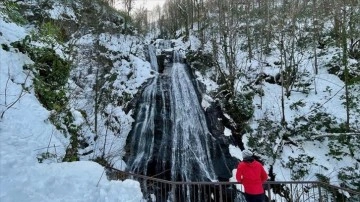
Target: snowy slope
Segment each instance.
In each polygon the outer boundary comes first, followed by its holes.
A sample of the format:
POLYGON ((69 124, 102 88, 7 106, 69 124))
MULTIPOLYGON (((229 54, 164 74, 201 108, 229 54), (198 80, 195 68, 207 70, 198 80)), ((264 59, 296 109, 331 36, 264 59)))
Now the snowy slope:
POLYGON ((120 181, 109 181, 104 174, 104 168, 96 163, 87 161, 68 163, 60 163, 60 157, 64 155, 65 149, 69 142, 48 120, 50 112, 41 105, 35 96, 32 87, 32 75, 23 69, 23 65, 33 63, 29 58, 10 46, 11 42, 19 40, 25 37, 29 31, 12 23, 6 22, 2 16, 0 20, 0 43, 10 47, 9 51, 0 48, 0 112, 6 110, 3 117, 0 121, 0 201, 4 202, 23 201, 100 201, 141 201, 142 195, 138 182, 130 180, 120 181), (51 159, 41 164, 37 161, 47 154, 53 155, 51 159), (24 86, 28 90, 22 90, 24 86))
MULTIPOLYGON (((360 140, 357 133, 345 135, 338 132, 346 121, 345 94, 345 83, 336 74, 330 74, 328 64, 332 63, 333 58, 338 58, 341 53, 341 49, 330 46, 323 49, 317 49, 319 72, 315 75, 313 54, 312 50, 305 49, 295 53, 298 64, 299 83, 307 85, 292 88, 290 95, 284 99, 285 126, 281 126, 282 114, 283 114, 281 105, 282 89, 281 85, 263 80, 258 82, 259 75, 265 74, 274 78, 281 72, 279 63, 281 56, 276 44, 273 44, 273 51, 267 55, 257 54, 253 60, 249 60, 246 50, 238 50, 237 57, 237 70, 240 76, 235 82, 235 87, 238 94, 252 94, 253 115, 246 123, 250 129, 241 137, 245 147, 253 151, 263 160, 268 171, 272 169, 276 180, 325 180, 334 185, 345 185, 354 188, 359 184, 359 178, 360 140)), ((217 72, 208 67, 204 73, 196 72, 197 77, 207 86, 206 90, 208 94, 218 93, 218 86, 213 85, 212 79, 217 77, 217 72)), ((359 130, 358 121, 360 117, 359 104, 350 109, 350 126, 354 131, 359 130)), ((349 89, 355 103, 360 97, 360 84, 355 84, 349 89)), ((229 148, 234 157, 241 159, 240 149, 232 144, 229 148)), ((358 61, 349 58, 349 65, 354 70, 359 67, 358 61)), ((197 44, 197 39, 184 44, 183 49, 190 48, 189 44, 197 44)), ((213 50, 210 45, 204 51, 210 55, 213 50)), ((209 106, 204 97, 203 107, 209 106)), ((219 63, 226 63, 220 55, 219 63)), ((225 128, 224 134, 229 136, 229 130, 225 128)), ((260 53, 262 50, 254 50, 254 53, 260 53)), ((246 37, 238 40, 246 42, 246 37)))

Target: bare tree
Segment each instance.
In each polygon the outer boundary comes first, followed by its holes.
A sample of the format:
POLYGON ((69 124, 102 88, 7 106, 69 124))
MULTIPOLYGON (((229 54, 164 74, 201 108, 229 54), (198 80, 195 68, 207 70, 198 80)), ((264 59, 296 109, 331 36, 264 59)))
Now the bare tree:
POLYGON ((105 2, 111 5, 114 5, 116 1, 117 0, 102 0, 105 2))
POLYGON ((341 12, 338 1, 336 0, 332 0, 332 6, 334 10, 333 13, 334 24, 333 27, 333 36, 335 37, 336 41, 336 45, 339 46, 340 46, 340 42, 339 37, 340 39, 340 33, 341 15, 340 11, 341 12))
POLYGON ((148 10, 144 7, 143 6, 138 9, 137 8, 134 14, 134 23, 137 28, 139 32, 144 34, 148 32, 149 30, 148 14, 148 10))
MULTIPOLYGON (((122 0, 123 4, 124 4, 125 10, 128 16, 130 16, 130 12, 131 12, 134 6, 135 0, 122 0)), ((115 0, 110 0, 113 1, 115 0)))
POLYGON ((318 28, 317 11, 318 9, 316 8, 317 0, 313 0, 312 13, 313 14, 312 16, 313 34, 313 43, 314 61, 314 66, 315 74, 318 74, 318 65, 317 52, 318 34, 318 28))
POLYGON ((346 125, 346 130, 349 131, 350 127, 350 110, 349 85, 349 77, 348 60, 348 56, 347 51, 348 53, 347 40, 347 13, 345 4, 346 0, 343 0, 342 14, 341 29, 342 54, 342 65, 344 66, 345 86, 345 95, 346 115, 346 122, 345 127, 346 125))

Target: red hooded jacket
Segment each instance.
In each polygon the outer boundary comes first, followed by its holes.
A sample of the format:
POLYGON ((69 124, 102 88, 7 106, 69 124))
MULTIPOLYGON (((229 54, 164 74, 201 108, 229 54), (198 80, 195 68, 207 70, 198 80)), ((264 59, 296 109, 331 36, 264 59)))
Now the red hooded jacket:
POLYGON ((262 164, 255 160, 251 161, 253 162, 245 162, 243 161, 239 163, 237 168, 236 177, 237 181, 243 184, 246 193, 255 195, 264 193, 263 184, 266 180, 267 180, 268 176, 262 165, 262 164))

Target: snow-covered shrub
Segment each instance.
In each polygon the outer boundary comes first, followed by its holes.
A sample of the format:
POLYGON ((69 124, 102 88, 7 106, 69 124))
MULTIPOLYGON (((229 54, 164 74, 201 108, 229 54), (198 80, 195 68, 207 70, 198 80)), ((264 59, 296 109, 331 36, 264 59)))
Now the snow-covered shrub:
POLYGON ((360 116, 360 93, 356 93, 359 92, 360 92, 360 82, 359 80, 358 85, 353 85, 349 86, 350 96, 349 94, 350 100, 349 107, 354 110, 355 114, 358 114, 356 115, 360 116))
POLYGON ((296 78, 294 80, 293 89, 291 90, 298 92, 304 93, 305 94, 309 94, 310 91, 313 90, 312 83, 313 85, 314 78, 311 77, 311 73, 307 70, 303 70, 305 71, 299 72, 296 74, 296 78))
POLYGON ((189 51, 186 55, 186 59, 188 63, 192 65, 192 67, 199 71, 204 75, 207 70, 214 66, 213 57, 211 54, 202 52, 203 51, 189 51))
POLYGON ((48 21, 50 22, 45 22, 40 25, 39 32, 40 40, 50 45, 57 44, 55 43, 63 42, 65 37, 59 26, 55 23, 52 21, 48 21))
POLYGON ((54 50, 45 48, 35 48, 30 55, 33 61, 36 62, 32 66, 35 76, 34 85, 36 93, 40 101, 47 109, 59 111, 66 106, 67 101, 65 85, 68 79, 70 70, 70 64, 66 61, 61 58, 56 54, 54 50))
POLYGON ((24 66, 25 69, 29 69, 35 75, 34 84, 35 91, 40 101, 47 109, 52 110, 60 111, 67 103, 66 92, 64 87, 67 82, 69 76, 70 70, 70 63, 59 56, 53 49, 47 48, 41 48, 32 46, 28 44, 27 37, 22 41, 18 41, 11 44, 14 48, 18 48, 19 52, 27 53, 30 58, 35 62, 31 65, 24 66))
POLYGON ((308 116, 303 116, 295 117, 293 122, 292 123, 293 130, 298 134, 303 134, 303 136, 310 138, 313 131, 317 131, 328 132, 337 127, 339 125, 338 124, 335 117, 327 113, 319 111, 311 114, 308 116))
POLYGON ((37 158, 37 159, 39 163, 50 162, 58 162, 57 159, 57 155, 55 153, 47 152, 49 151, 45 152, 44 152, 38 155, 37 158))
POLYGON ((316 173, 315 175, 318 181, 326 183, 329 183, 330 182, 330 178, 328 176, 324 176, 326 175, 320 173, 316 173))
MULTIPOLYGON (((340 79, 345 82, 345 70, 341 57, 342 57, 340 53, 339 53, 335 55, 334 55, 332 59, 326 64, 325 63, 325 67, 327 67, 329 73, 332 74, 339 76, 340 79)), ((350 85, 355 84, 360 82, 360 63, 358 62, 353 61, 350 63, 348 59, 348 73, 347 84, 350 85)))
POLYGON ((289 106, 291 110, 297 110, 298 112, 299 108, 299 107, 303 107, 307 104, 302 100, 298 100, 300 101, 295 102, 289 106))
POLYGON ((19 11, 20 11, 20 9, 19 5, 15 2, 9 0, 5 0, 2 4, 0 2, 0 12, 7 15, 10 20, 11 21, 17 24, 22 25, 26 24, 27 22, 27 21, 19 11))
POLYGON ((296 42, 297 46, 302 49, 308 48, 311 47, 312 43, 313 45, 313 37, 309 35, 303 35, 305 36, 300 36, 298 40, 296 42))
POLYGON ((350 188, 360 190, 360 164, 358 163, 357 163, 352 167, 347 167, 341 168, 341 169, 338 174, 338 178, 343 181, 345 186, 350 188))
MULTIPOLYGON (((18 48, 22 52, 28 55, 34 63, 33 64, 24 66, 24 69, 31 71, 34 76, 34 80, 33 85, 36 96, 45 108, 52 112, 49 118, 50 122, 70 140, 70 145, 66 148, 66 153, 62 160, 65 161, 75 161, 79 160, 78 148, 84 148, 89 145, 83 140, 81 133, 81 125, 75 123, 75 119, 68 106, 67 85, 70 73, 70 62, 62 58, 51 48, 41 47, 37 47, 29 43, 30 41, 29 36, 22 41, 18 41, 11 44, 14 48, 18 48)), ((47 159, 59 158, 54 154, 44 153, 38 157, 38 161, 42 162, 47 159)), ((52 25, 48 23, 45 33, 52 33, 56 35, 57 32, 53 32, 52 25)), ((57 43, 52 41, 49 43, 57 43)))
POLYGON ((285 167, 290 169, 291 171, 291 179, 294 180, 303 180, 305 176, 309 174, 309 170, 310 170, 313 163, 314 157, 311 157, 304 154, 300 154, 298 157, 292 158, 294 157, 289 157, 288 161, 285 165, 285 167))
POLYGON ((253 115, 254 111, 254 106, 252 102, 252 99, 254 94, 252 93, 243 94, 239 93, 240 94, 235 95, 235 97, 231 99, 226 103, 225 107, 227 111, 235 121, 239 123, 243 123, 250 119, 253 115))
POLYGON ((264 118, 257 121, 258 126, 255 132, 256 133, 251 134, 251 135, 248 140, 248 146, 252 148, 258 153, 261 154, 268 156, 275 159, 277 155, 278 151, 274 149, 278 143, 281 136, 282 136, 287 133, 279 123, 272 120, 265 114, 264 118))
POLYGON ((10 49, 8 45, 6 44, 1 44, 2 49, 6 51, 9 51, 10 49))
POLYGON ((66 127, 68 132, 70 135, 70 145, 67 147, 65 157, 64 155, 63 161, 66 162, 78 161, 79 159, 78 149, 80 145, 79 130, 80 132, 81 127, 74 124, 75 119, 70 111, 68 111, 63 118, 63 122, 66 127))
MULTIPOLYGON (((60 159, 59 161, 69 162, 74 161, 78 161, 80 156, 79 152, 79 148, 83 149, 89 146, 84 137, 82 132, 83 124, 78 123, 79 121, 79 117, 75 118, 71 109, 65 108, 61 112, 57 112, 53 111, 49 117, 49 121, 55 126, 57 130, 61 131, 64 136, 69 139, 69 144, 66 150, 65 156, 57 156, 58 159, 60 159)), ((80 119, 86 119, 85 115, 79 111, 80 119)), ((38 157, 42 159, 47 159, 42 157, 38 157)))

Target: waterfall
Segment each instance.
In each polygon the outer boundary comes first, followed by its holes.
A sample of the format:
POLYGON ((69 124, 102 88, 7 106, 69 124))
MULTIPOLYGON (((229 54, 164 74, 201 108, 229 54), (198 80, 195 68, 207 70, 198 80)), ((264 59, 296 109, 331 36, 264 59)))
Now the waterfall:
POLYGON ((133 143, 131 143, 132 150, 136 153, 131 160, 130 169, 135 172, 141 171, 147 174, 147 166, 151 157, 153 153, 154 143, 154 135, 155 125, 154 120, 156 105, 155 97, 156 95, 156 89, 157 77, 155 77, 151 83, 144 89, 142 96, 142 102, 138 106, 138 112, 136 117, 136 121, 131 134, 133 143))
MULTIPOLYGON (((223 157, 221 148, 216 142, 216 138, 210 133, 206 119, 205 113, 199 101, 196 90, 192 81, 187 65, 180 62, 180 55, 175 52, 173 56, 173 63, 167 65, 164 72, 155 76, 144 89, 139 100, 135 113, 135 122, 127 140, 127 147, 129 150, 129 157, 127 161, 129 171, 150 176, 154 176, 173 181, 217 181, 217 174, 214 168, 214 164, 213 159, 217 159, 216 166, 221 168, 222 172, 227 169, 226 161, 223 157)), ((153 68, 157 67, 155 48, 149 45, 150 62, 153 68)), ((189 190, 185 190, 185 195, 188 195, 189 190)))
MULTIPOLYGON (((171 150, 171 135, 170 126, 171 122, 169 102, 169 92, 170 84, 168 76, 156 74, 155 76, 144 89, 141 96, 140 101, 137 106, 135 119, 135 123, 129 135, 127 145, 129 145, 131 155, 128 161, 128 169, 133 172, 148 175, 154 175, 170 169, 170 162, 169 162, 171 150)), ((155 50, 154 46, 149 45, 148 47, 151 65, 154 70, 158 67, 155 50)))
POLYGON ((181 63, 180 57, 180 53, 176 51, 174 51, 173 54, 173 63, 174 65, 178 63, 181 63))
POLYGON ((172 176, 173 178, 180 173, 183 180, 187 181, 208 179, 215 180, 216 178, 214 171, 210 153, 211 147, 211 135, 208 129, 204 112, 198 100, 195 89, 187 72, 186 71, 186 65, 179 63, 173 63, 171 78, 172 85, 171 98, 171 106, 173 126, 172 133, 172 176), (196 171, 198 176, 194 176, 194 171, 196 171))
POLYGON ((157 71, 159 70, 157 60, 156 54, 156 50, 154 46, 152 45, 148 45, 148 52, 151 66, 153 70, 157 71))

